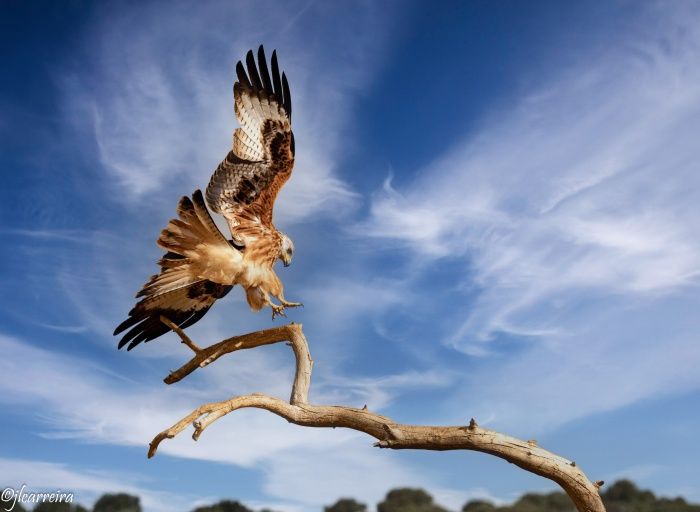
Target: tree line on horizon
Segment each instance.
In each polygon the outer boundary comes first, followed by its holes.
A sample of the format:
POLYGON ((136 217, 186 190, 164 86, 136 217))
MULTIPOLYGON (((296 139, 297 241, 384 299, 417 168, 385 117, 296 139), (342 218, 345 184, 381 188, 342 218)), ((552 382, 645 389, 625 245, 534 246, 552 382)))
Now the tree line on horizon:
MULTIPOLYGON (((681 497, 673 498, 657 497, 652 491, 639 489, 634 483, 628 480, 619 480, 601 494, 608 512, 700 512, 700 504, 691 504, 681 497)), ((460 512, 575 512, 575 508, 567 495, 559 490, 547 494, 529 493, 524 495, 512 504, 500 506, 485 500, 471 500, 464 505, 460 512)), ((402 488, 389 491, 383 501, 377 504, 376 512, 453 512, 433 502, 433 496, 421 489, 402 488)), ((100 497, 91 510, 78 504, 60 503, 41 503, 32 508, 31 512, 142 512, 139 497, 122 493, 120 494, 106 494, 100 497)), ((238 501, 223 500, 214 504, 195 508, 190 512, 275 512, 268 509, 254 511, 238 501)), ((335 503, 324 508, 324 512, 368 512, 368 506, 351 498, 342 498, 335 503)), ((17 503, 12 512, 29 512, 22 504, 17 503)))

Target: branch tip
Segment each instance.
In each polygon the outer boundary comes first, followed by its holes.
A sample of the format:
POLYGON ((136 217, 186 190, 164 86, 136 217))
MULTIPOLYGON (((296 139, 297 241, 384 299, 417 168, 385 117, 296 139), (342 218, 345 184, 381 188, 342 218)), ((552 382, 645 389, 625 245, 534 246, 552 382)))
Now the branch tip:
POLYGON ((187 345, 195 354, 198 354, 202 349, 194 343, 180 327, 169 319, 163 315, 160 315, 159 320, 168 327, 180 337, 183 344, 187 345))
POLYGON ((602 487, 603 486, 605 482, 603 480, 599 480, 595 482, 594 483, 593 485, 598 489, 602 487))
POLYGON ((471 417, 468 428, 471 430, 475 430, 478 426, 478 425, 475 419, 471 417))

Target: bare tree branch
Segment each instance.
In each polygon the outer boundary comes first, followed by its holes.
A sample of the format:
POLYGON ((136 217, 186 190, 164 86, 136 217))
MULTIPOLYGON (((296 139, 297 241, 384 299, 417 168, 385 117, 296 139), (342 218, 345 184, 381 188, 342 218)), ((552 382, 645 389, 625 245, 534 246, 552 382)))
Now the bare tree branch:
POLYGON ((175 332, 181 339, 182 343, 186 345, 196 354, 200 352, 201 348, 197 346, 181 328, 176 324, 171 321, 166 317, 160 314, 159 320, 175 332))
POLYGON ((559 484, 571 498, 579 512, 606 512, 598 491, 603 482, 591 482, 575 463, 538 447, 535 440, 523 441, 479 426, 474 419, 464 426, 426 426, 399 424, 387 417, 363 409, 341 406, 325 406, 309 404, 308 397, 313 363, 300 324, 291 324, 231 338, 196 352, 192 359, 165 379, 166 383, 176 382, 198 368, 203 367, 227 353, 282 341, 289 341, 296 357, 296 373, 289 402, 263 394, 254 394, 235 397, 225 401, 204 404, 172 426, 157 435, 150 444, 148 456, 153 458, 161 441, 175 437, 191 423, 194 427, 193 439, 197 440, 204 430, 216 420, 238 409, 249 408, 265 409, 299 426, 317 427, 347 428, 366 433, 377 440, 376 446, 380 448, 438 450, 469 450, 489 453, 559 484))
MULTIPOLYGON (((171 372, 163 381, 167 384, 172 384, 179 381, 194 371, 198 368, 203 368, 225 354, 239 350, 249 349, 261 346, 290 340, 295 334, 296 330, 294 326, 298 324, 291 324, 231 337, 220 342, 203 349, 198 348, 194 351, 196 355, 189 361, 178 369, 171 372)), ((195 345, 184 333, 180 334, 179 326, 176 332, 186 344, 185 337, 191 345, 195 345)), ((161 320, 167 325, 171 326, 168 320, 162 316, 161 320)))

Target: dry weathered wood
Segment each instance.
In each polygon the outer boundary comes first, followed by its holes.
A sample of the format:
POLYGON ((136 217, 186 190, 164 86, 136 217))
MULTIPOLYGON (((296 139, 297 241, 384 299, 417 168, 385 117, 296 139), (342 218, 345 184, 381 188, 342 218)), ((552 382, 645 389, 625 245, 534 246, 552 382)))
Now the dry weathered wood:
POLYGON ((164 315, 160 315, 159 320, 166 325, 178 335, 181 339, 182 343, 186 345, 196 354, 201 351, 201 348, 197 346, 181 328, 176 324, 171 321, 166 317, 164 315))
POLYGON ((468 425, 452 426, 424 426, 400 424, 387 417, 368 411, 366 407, 359 409, 350 407, 313 405, 307 402, 313 363, 300 324, 291 324, 231 338, 195 353, 193 359, 167 377, 166 383, 174 382, 230 352, 282 341, 289 341, 296 357, 296 371, 290 402, 262 394, 254 394, 235 397, 229 400, 204 404, 172 426, 157 435, 150 444, 148 456, 153 458, 159 445, 164 439, 173 438, 190 424, 194 426, 193 440, 197 440, 204 430, 215 421, 229 413, 242 408, 259 408, 273 413, 296 425, 314 427, 348 428, 365 433, 377 439, 376 447, 396 449, 451 450, 470 450, 492 454, 526 470, 554 481, 562 487, 572 500, 579 512, 606 512, 598 491, 603 482, 591 482, 574 462, 540 448, 534 440, 524 441, 480 427, 473 418, 468 425))
MULTIPOLYGON (((203 349, 194 350, 195 356, 180 368, 171 372, 163 381, 168 385, 179 381, 198 368, 203 368, 225 354, 239 350, 249 349, 265 345, 289 340, 294 331, 294 323, 288 325, 276 327, 232 337, 203 349)), ((179 331, 175 331, 186 344, 179 331)), ((191 340, 185 335, 190 344, 191 340)))

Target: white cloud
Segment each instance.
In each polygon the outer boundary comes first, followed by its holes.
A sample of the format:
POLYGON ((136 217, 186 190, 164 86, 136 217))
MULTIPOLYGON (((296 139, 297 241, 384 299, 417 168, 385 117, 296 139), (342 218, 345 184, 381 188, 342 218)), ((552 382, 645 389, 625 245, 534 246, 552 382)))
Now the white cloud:
POLYGON ((433 495, 436 502, 453 510, 459 510, 469 499, 486 498, 496 503, 500 502, 482 489, 458 490, 441 487, 434 477, 419 469, 399 462, 400 455, 373 447, 369 438, 355 435, 353 440, 330 450, 319 447, 302 452, 280 453, 266 468, 267 480, 266 489, 269 494, 313 505, 316 510, 341 498, 349 496, 369 505, 369 509, 373 510, 373 505, 383 500, 389 489, 403 487, 424 488, 433 495))
POLYGON ((343 404, 358 407, 366 405, 371 410, 380 410, 390 405, 394 399, 413 390, 424 390, 434 388, 445 388, 454 383, 456 377, 444 371, 409 371, 399 374, 377 377, 360 377, 356 376, 348 377, 335 373, 325 372, 322 378, 317 380, 317 387, 321 390, 313 392, 314 401, 321 403, 343 404))
POLYGON ((617 299, 579 303, 561 318, 571 332, 562 336, 546 336, 532 344, 526 351, 506 360, 498 359, 481 367, 466 378, 464 392, 459 394, 457 404, 469 400, 475 417, 492 417, 490 424, 523 437, 531 436, 535 432, 555 428, 563 423, 589 415, 617 409, 641 401, 682 392, 700 387, 700 378, 695 370, 700 360, 700 350, 695 333, 700 329, 700 321, 688 317, 700 304, 696 298, 676 298, 638 302, 617 299))
MULTIPOLYGON (((465 304, 464 316, 444 342, 470 355, 501 355, 495 379, 495 362, 485 362, 465 380, 480 390, 477 411, 512 426, 524 420, 517 428, 553 426, 576 417, 626 405, 642 398, 700 386, 692 368, 699 363, 694 315, 700 271, 700 217, 696 208, 700 201, 700 149, 695 136, 700 130, 700 33, 695 29, 700 16, 695 7, 671 9, 651 6, 638 22, 656 31, 652 37, 635 33, 610 35, 604 51, 585 53, 576 65, 543 79, 543 84, 508 111, 495 112, 480 128, 422 171, 414 184, 396 191, 389 181, 373 200, 370 217, 357 231, 410 248, 428 272, 447 258, 468 260, 468 272, 454 277, 468 293, 479 292, 476 301, 465 304), (501 334, 521 337, 523 351, 504 355, 491 342, 501 334), (687 326, 680 332, 672 320, 687 326)), ((461 398, 474 395, 471 387, 461 398)))
MULTIPOLYGON (((513 112, 493 114, 478 133, 429 166, 412 186, 396 191, 389 181, 371 204, 371 217, 361 232, 412 248, 424 271, 452 256, 469 261, 475 282, 462 275, 461 287, 482 291, 445 342, 466 353, 501 356, 499 360, 484 358, 463 377, 463 393, 452 397, 457 407, 514 432, 552 427, 570 419, 623 406, 643 398, 697 386, 698 344, 691 334, 700 328, 691 315, 700 305, 692 295, 699 270, 697 149, 700 78, 694 57, 699 47, 694 30, 676 31, 667 41, 608 45, 613 49, 559 75, 524 99, 513 112), (510 358, 489 342, 502 331, 532 341, 510 358)), ((97 141, 100 158, 122 201, 140 211, 158 207, 168 218, 180 193, 203 185, 227 149, 235 122, 231 114, 232 65, 254 41, 278 48, 293 85, 298 156, 294 177, 283 191, 277 213, 279 225, 354 204, 354 193, 337 175, 334 162, 347 151, 343 137, 353 93, 369 79, 378 41, 361 36, 345 48, 300 47, 295 29, 309 10, 290 17, 278 7, 262 20, 215 3, 190 18, 187 4, 163 10, 158 3, 127 14, 112 12, 89 39, 95 50, 94 82, 74 77, 64 85, 70 112, 86 112, 97 141), (222 41, 209 27, 229 18, 232 41, 222 41), (213 64, 212 54, 226 56, 227 65, 213 64), (270 33, 280 24, 285 26, 282 36, 270 33), (193 34, 206 43, 189 44, 193 34)), ((43 406, 48 436, 144 447, 153 435, 202 402, 254 390, 286 396, 291 373, 290 356, 271 348, 235 355, 230 365, 222 361, 181 386, 165 388, 157 376, 146 386, 114 375, 86 361, 39 349, 2 337, 4 401, 43 406), (32 360, 33 364, 20 368, 9 361, 32 360)), ((352 433, 301 429, 261 411, 240 411, 211 427, 196 445, 184 434, 163 444, 161 453, 267 469, 266 489, 289 510, 306 510, 350 493, 376 500, 393 485, 427 485, 444 505, 459 507, 466 495, 442 488, 352 433), (308 489, 314 479, 326 486, 323 496, 308 489)), ((127 297, 153 266, 135 228, 129 241, 98 233, 76 259, 63 262, 55 277, 84 325, 103 338, 114 327, 114 311, 128 311, 127 297)), ((313 286, 301 295, 323 304, 315 312, 334 328, 361 315, 379 315, 402 302, 411 303, 411 283, 369 277, 365 280, 337 279, 313 286)), ((359 379, 343 377, 330 364, 320 368, 312 391, 324 401, 388 406, 396 395, 419 385, 438 388, 452 384, 457 376, 427 371, 359 379)), ((258 324, 235 292, 192 329, 196 340, 217 340, 228 335, 258 324)), ((140 347, 142 356, 167 358, 188 353, 172 338, 140 347)), ((370 35, 377 18, 368 10, 359 19, 344 17, 341 30, 370 35)), ((679 21, 661 18, 682 28, 696 20, 694 13, 679 21)), ((313 16, 327 16, 324 6, 312 6, 313 16)), ((317 39, 347 41, 346 37, 317 39)))
POLYGON ((410 299, 411 291, 399 281, 373 276, 363 268, 364 276, 355 276, 323 275, 317 282, 307 285, 300 293, 324 321, 325 325, 332 326, 334 330, 352 323, 359 318, 365 319, 382 314, 388 309, 410 299))
MULTIPOLYGON (((20 414, 42 411, 37 418, 46 427, 40 435, 55 439, 74 439, 86 442, 143 447, 144 453, 151 438, 202 403, 230 397, 242 388, 246 392, 266 386, 261 380, 272 380, 271 388, 286 396, 290 386, 278 369, 268 365, 270 360, 238 357, 232 373, 221 361, 208 368, 206 375, 182 385, 167 387, 152 379, 144 383, 125 378, 79 357, 69 357, 37 348, 5 336, 0 336, 0 348, 5 356, 0 363, 0 399, 20 414), (32 365, 17 365, 15 361, 31 361, 32 365)), ((160 445, 159 454, 227 463, 249 468, 262 468, 267 477, 265 486, 270 495, 281 500, 281 508, 291 510, 309 510, 336 496, 358 489, 372 489, 371 493, 361 495, 374 497, 385 491, 392 482, 411 482, 417 485, 426 478, 374 449, 363 449, 372 445, 371 438, 343 429, 311 429, 295 426, 265 411, 241 410, 209 427, 196 444, 186 432, 160 445), (306 493, 294 484, 310 477, 307 486, 327 475, 330 467, 345 476, 324 478, 324 492, 306 493)), ((410 373, 372 379, 358 379, 347 391, 340 388, 352 379, 324 379, 316 385, 319 395, 344 399, 350 397, 379 406, 392 401, 392 393, 416 386, 444 386, 447 378, 437 374, 410 373)), ((120 490, 142 495, 149 511, 166 508, 169 501, 136 487, 123 479, 113 479, 109 485, 89 472, 78 472, 54 464, 43 479, 26 478, 31 485, 70 487, 95 493, 120 490)), ((14 480, 23 473, 9 473, 11 467, 24 467, 11 461, 0 474, 12 475, 14 480)), ((38 463, 31 463, 25 473, 30 476, 38 463)))
MULTIPOLYGON (((87 441, 146 447, 153 436, 202 403, 232 397, 235 384, 232 378, 227 392, 221 380, 206 381, 195 387, 155 385, 145 391, 144 384, 117 377, 93 363, 73 357, 62 356, 27 345, 7 337, 0 337, 0 345, 8 356, 2 365, 4 378, 0 385, 3 389, 3 402, 16 404, 31 403, 43 406, 42 415, 49 426, 49 435, 81 439, 87 441), (10 361, 32 361, 32 366, 20 367, 10 361), (64 372, 63 368, 72 368, 72 372, 64 372), (16 382, 24 382, 21 387, 16 386, 16 382)), ((199 443, 194 444, 187 435, 163 444, 161 451, 175 455, 231 463, 248 466, 282 449, 324 441, 332 444, 342 441, 342 436, 314 433, 306 429, 292 428, 272 415, 255 411, 241 411, 234 417, 228 418, 204 434, 199 443)))
POLYGON ((178 195, 167 192, 204 188, 213 170, 229 151, 232 132, 237 125, 233 113, 232 84, 235 76, 234 65, 253 44, 265 43, 269 56, 276 46, 279 50, 280 65, 289 77, 292 91, 297 158, 294 175, 282 192, 275 214, 281 225, 321 212, 325 215, 343 213, 356 202, 357 196, 336 174, 337 158, 351 149, 343 144, 343 135, 349 116, 352 97, 370 78, 377 59, 376 47, 382 45, 386 32, 369 30, 377 22, 373 5, 344 14, 348 8, 330 9, 323 5, 296 3, 241 3, 214 2, 198 5, 149 3, 126 11, 104 8, 99 22, 86 39, 93 51, 94 68, 89 76, 83 72, 66 80, 64 86, 69 111, 83 123, 90 119, 101 163, 120 187, 117 197, 133 205, 144 203, 164 205, 178 195), (354 45, 310 43, 305 34, 310 25, 315 31, 333 33, 326 41, 343 41, 341 34, 353 35, 354 45), (226 23, 226 39, 214 27, 226 23))

